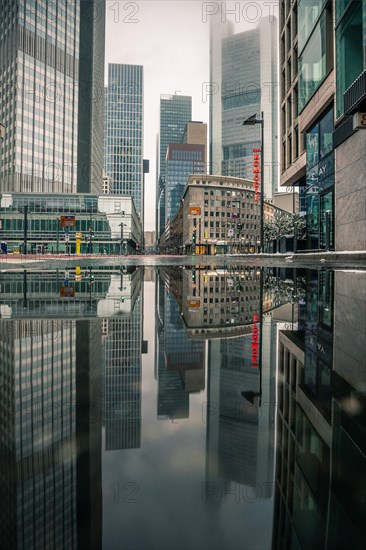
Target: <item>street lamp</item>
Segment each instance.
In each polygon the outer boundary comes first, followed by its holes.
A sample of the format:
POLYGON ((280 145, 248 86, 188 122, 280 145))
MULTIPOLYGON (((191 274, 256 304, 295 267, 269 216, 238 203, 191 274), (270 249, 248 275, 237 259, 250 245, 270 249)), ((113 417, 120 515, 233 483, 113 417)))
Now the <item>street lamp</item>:
POLYGON ((122 222, 122 223, 119 224, 119 225, 121 229, 121 255, 123 252, 124 236, 123 237, 124 231, 123 227, 127 227, 127 224, 126 224, 122 222))
POLYGON ((243 122, 243 126, 250 126, 258 124, 262 125, 261 126, 261 174, 260 213, 260 234, 261 252, 263 252, 264 246, 264 184, 264 122, 264 114, 262 110, 261 114, 261 118, 257 118, 257 115, 255 114, 250 117, 243 122))

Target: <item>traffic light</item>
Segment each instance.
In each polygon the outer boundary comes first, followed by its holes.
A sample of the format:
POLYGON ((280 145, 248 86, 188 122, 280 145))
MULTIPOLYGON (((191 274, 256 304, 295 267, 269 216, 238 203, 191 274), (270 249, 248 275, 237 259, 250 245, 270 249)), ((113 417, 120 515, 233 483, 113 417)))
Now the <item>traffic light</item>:
POLYGON ((237 280, 236 285, 236 289, 237 291, 241 291, 242 290, 242 286, 239 280, 238 282, 237 280))
POLYGON ((192 283, 195 284, 196 284, 196 273, 195 268, 192 268, 192 283))
POLYGON ((193 230, 192 236, 192 240, 194 244, 196 241, 196 230, 193 230))

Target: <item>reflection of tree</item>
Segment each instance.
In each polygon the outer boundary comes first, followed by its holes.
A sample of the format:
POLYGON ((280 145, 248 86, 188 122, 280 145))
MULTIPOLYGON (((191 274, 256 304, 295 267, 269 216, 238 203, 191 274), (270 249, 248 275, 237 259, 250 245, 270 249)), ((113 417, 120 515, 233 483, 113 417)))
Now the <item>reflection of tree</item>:
POLYGON ((264 293, 268 293, 272 298, 275 303, 280 303, 297 302, 301 299, 304 299, 306 294, 306 281, 304 277, 296 277, 296 283, 292 280, 284 280, 268 274, 264 281, 264 293))

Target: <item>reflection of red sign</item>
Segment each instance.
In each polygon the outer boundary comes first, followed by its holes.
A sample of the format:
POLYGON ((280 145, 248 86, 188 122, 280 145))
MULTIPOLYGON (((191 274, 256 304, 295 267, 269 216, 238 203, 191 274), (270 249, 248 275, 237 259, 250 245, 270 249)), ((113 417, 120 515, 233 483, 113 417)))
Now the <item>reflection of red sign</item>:
POLYGON ((72 287, 64 286, 60 288, 60 297, 73 297, 75 293, 74 288, 72 287))
POLYGON ((254 190, 254 200, 257 201, 259 200, 259 191, 261 175, 260 168, 260 163, 259 154, 262 150, 259 148, 253 148, 253 168, 254 190))
POLYGON ((63 227, 73 227, 75 224, 75 216, 64 216, 64 215, 60 217, 60 225, 63 227))
POLYGON ((201 208, 198 206, 192 206, 194 207, 190 207, 190 215, 196 216, 200 216, 201 214, 201 208))
POLYGON ((200 299, 188 299, 188 307, 191 308, 195 309, 200 307, 200 299))
POLYGON ((259 335, 258 337, 259 331, 257 325, 258 319, 258 315, 254 313, 253 319, 253 323, 254 325, 252 331, 252 342, 251 349, 252 347, 251 367, 254 368, 258 368, 259 364, 259 335))

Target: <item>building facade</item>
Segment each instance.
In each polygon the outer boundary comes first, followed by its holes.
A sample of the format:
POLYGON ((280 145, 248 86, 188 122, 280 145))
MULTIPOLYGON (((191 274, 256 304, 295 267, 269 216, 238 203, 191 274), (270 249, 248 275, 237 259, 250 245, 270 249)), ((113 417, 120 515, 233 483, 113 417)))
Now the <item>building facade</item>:
MULTIPOLYGON (((175 252, 205 254, 253 252, 258 249, 260 242, 260 206, 253 189, 253 182, 244 179, 220 176, 200 175, 192 175, 188 179, 177 216, 166 227, 161 245, 161 249, 175 252)), ((264 220, 272 219, 275 213, 289 214, 264 200, 264 220)))
POLYGON ((165 211, 165 168, 167 148, 170 143, 182 143, 186 125, 192 118, 192 99, 190 96, 170 95, 161 95, 160 100, 160 127, 158 149, 158 180, 156 184, 156 236, 158 239, 164 230, 166 220, 165 211))
POLYGON ((281 186, 299 186, 300 202, 305 205, 306 221, 306 249, 311 250, 325 249, 346 250, 365 250, 366 236, 365 224, 366 198, 363 174, 366 167, 364 153, 366 135, 358 129, 362 128, 362 113, 365 109, 365 99, 366 88, 364 51, 366 31, 364 2, 308 2, 301 0, 294 2, 280 2, 280 55, 281 77, 280 81, 281 129, 281 186), (351 209, 353 213, 352 220, 349 215, 351 209))
POLYGON ((102 148, 101 117, 103 101, 105 4, 99 0, 88 6, 86 2, 65 2, 57 0, 51 4, 45 0, 4 2, 0 27, 1 42, 0 53, 0 119, 5 128, 1 157, 1 192, 44 192, 49 193, 102 192, 102 148))
POLYGON ((135 253, 139 250, 141 239, 141 222, 136 212, 132 198, 125 196, 77 194, 70 196, 51 194, 2 193, 0 205, 0 240, 7 243, 7 252, 38 253, 50 252, 57 253, 106 253, 110 254, 135 253))
POLYGON ((210 108, 210 173, 243 178, 248 178, 251 171, 252 149, 261 146, 260 125, 243 127, 243 122, 253 115, 261 116, 263 111, 264 123, 264 190, 266 199, 270 199, 278 187, 278 162, 277 143, 278 123, 277 100, 277 19, 262 17, 256 29, 235 34, 231 22, 223 23, 220 14, 211 18, 210 39, 210 86, 209 94, 210 108))
POLYGON ((138 65, 114 64, 108 64, 108 87, 106 95, 105 115, 104 119, 106 126, 104 130, 106 134, 104 158, 106 174, 112 179, 112 194, 128 195, 132 197, 138 214, 142 216, 143 168, 143 67, 138 65))
POLYGON ((169 144, 167 149, 165 175, 165 214, 166 222, 174 218, 178 211, 188 177, 192 174, 204 174, 206 166, 205 163, 205 151, 206 149, 204 145, 188 144, 169 144))

